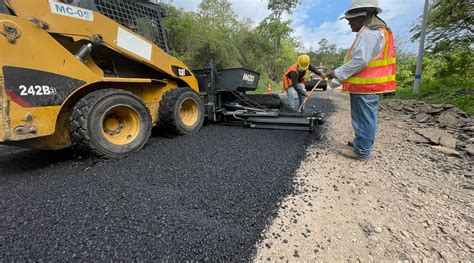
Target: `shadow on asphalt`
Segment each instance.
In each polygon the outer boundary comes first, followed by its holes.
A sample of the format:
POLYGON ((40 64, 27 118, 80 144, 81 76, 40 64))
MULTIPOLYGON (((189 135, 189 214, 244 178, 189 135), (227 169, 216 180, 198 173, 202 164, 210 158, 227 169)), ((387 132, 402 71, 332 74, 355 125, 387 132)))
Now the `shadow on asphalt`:
POLYGON ((44 168, 70 161, 78 157, 72 149, 67 149, 55 151, 45 151, 26 149, 4 146, 0 146, 0 177, 7 176, 11 176, 16 174, 44 168))
MULTIPOLYGON (((305 132, 261 130, 214 125, 205 127, 198 134, 173 138, 153 137, 141 152, 127 158, 105 161, 92 158, 81 159, 70 150, 47 152, 0 147, 0 261, 25 260, 66 261, 76 260, 95 261, 125 260, 222 261, 250 261, 255 252, 255 244, 261 239, 261 234, 276 215, 281 201, 294 192, 293 180, 295 172, 306 153, 306 148, 317 140, 315 134, 305 132)), ((335 111, 333 104, 328 100, 316 98, 310 103, 328 115, 335 111)))

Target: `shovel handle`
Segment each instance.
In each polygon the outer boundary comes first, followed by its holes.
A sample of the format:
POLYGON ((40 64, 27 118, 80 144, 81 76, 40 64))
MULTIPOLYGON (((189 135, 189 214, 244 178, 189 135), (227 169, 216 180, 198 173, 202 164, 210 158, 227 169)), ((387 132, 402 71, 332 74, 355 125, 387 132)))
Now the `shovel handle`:
POLYGON ((302 109, 306 103, 311 97, 311 96, 316 89, 322 81, 323 79, 322 77, 313 88, 310 93, 308 97, 306 98, 305 99, 301 105, 300 106, 299 111, 300 113, 302 109))

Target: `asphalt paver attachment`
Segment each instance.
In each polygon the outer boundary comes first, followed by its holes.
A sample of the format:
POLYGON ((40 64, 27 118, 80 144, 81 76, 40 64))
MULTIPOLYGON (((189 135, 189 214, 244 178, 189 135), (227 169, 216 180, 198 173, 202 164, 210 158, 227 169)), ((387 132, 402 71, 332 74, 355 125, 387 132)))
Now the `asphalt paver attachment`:
POLYGON ((241 125, 252 128, 268 129, 291 130, 314 131, 324 122, 324 115, 313 108, 307 111, 300 113, 289 108, 277 94, 245 94, 249 91, 256 91, 260 75, 256 72, 241 68, 234 69, 216 70, 211 63, 210 68, 203 70, 195 70, 194 72, 199 81, 201 94, 203 97, 206 110, 206 116, 209 121, 235 125, 241 125))

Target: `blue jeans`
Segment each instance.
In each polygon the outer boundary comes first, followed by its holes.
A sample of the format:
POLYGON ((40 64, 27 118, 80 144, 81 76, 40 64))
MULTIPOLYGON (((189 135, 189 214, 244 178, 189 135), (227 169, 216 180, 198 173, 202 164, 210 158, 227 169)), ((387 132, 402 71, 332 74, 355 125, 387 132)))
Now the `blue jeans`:
POLYGON ((304 94, 306 93, 306 89, 304 84, 303 83, 299 83, 296 85, 299 92, 297 92, 293 86, 290 86, 286 91, 288 98, 288 103, 289 107, 295 110, 298 110, 301 104, 304 102, 305 98, 304 94), (296 93, 298 97, 299 103, 297 107, 295 104, 295 98, 294 93, 296 93))
POLYGON ((354 148, 354 152, 364 158, 370 159, 372 150, 375 139, 377 128, 377 111, 378 105, 381 99, 382 95, 378 94, 350 94, 351 110, 352 124, 355 134, 355 138, 353 142, 354 148))

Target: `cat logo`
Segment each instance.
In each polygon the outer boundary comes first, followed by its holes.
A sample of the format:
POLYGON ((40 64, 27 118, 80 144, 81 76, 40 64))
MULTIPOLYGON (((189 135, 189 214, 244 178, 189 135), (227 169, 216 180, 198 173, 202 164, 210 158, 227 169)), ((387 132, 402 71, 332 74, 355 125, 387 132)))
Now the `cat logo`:
POLYGON ((178 71, 178 75, 181 76, 186 76, 186 70, 184 69, 179 68, 178 71))

